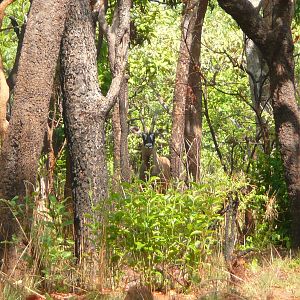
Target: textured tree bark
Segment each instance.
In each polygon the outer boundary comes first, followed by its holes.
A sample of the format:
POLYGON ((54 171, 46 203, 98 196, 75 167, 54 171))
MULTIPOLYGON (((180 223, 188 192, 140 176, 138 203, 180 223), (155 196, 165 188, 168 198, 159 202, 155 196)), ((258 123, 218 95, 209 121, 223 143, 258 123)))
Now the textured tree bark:
MULTIPOLYGON (((35 184, 38 166, 38 162, 41 152, 47 124, 49 105, 62 34, 64 28, 65 18, 68 7, 68 0, 58 0, 41 1, 33 0, 29 16, 20 60, 11 119, 0 157, 0 198, 9 199, 20 195, 19 202, 35 184)), ((20 236, 20 229, 9 209, 2 205, 0 210, 1 230, 0 239, 11 240, 13 234, 20 236)), ((10 273, 13 269, 13 263, 17 256, 17 248, 10 247, 7 251, 3 267, 10 273)), ((26 218, 30 221, 30 214, 26 218)))
POLYGON ((272 22, 264 20, 253 6, 248 0, 218 0, 221 7, 235 19, 247 36, 253 40, 260 50, 265 60, 267 61, 270 72, 270 91, 274 116, 276 133, 284 166, 289 198, 291 203, 292 231, 293 247, 300 248, 300 220, 299 216, 300 212, 300 120, 299 111, 295 96, 294 73, 293 43, 291 31, 291 24, 294 6, 293 0, 277 0, 273 1, 272 22))
POLYGON ((188 172, 194 182, 200 182, 200 159, 201 149, 202 127, 202 104, 201 81, 200 63, 201 43, 202 28, 206 11, 207 10, 208 0, 201 0, 197 6, 198 1, 192 2, 190 3, 195 7, 192 12, 194 14, 195 22, 190 25, 192 37, 192 42, 190 48, 190 57, 188 81, 188 87, 186 96, 185 115, 185 132, 184 132, 187 157, 187 164, 188 172))
POLYGON ((66 130, 70 156, 71 170, 72 192, 74 207, 75 253, 83 272, 82 278, 86 277, 87 284, 96 287, 98 274, 97 263, 96 238, 89 224, 101 222, 100 214, 92 210, 107 197, 107 171, 105 157, 105 132, 104 128, 105 114, 102 105, 104 98, 101 94, 98 82, 95 42, 92 17, 88 0, 73 0, 71 2, 62 44, 62 56, 61 60, 62 74, 62 85, 64 97, 64 111, 66 130), (91 217, 86 217, 87 213, 91 217))
MULTIPOLYGON (((97 56, 94 37, 93 22, 89 0, 71 0, 70 9, 62 44, 62 56, 61 60, 62 74, 62 83, 64 98, 64 110, 66 130, 70 157, 72 189, 72 194, 74 206, 75 253, 82 273, 83 285, 89 289, 95 288, 100 282, 99 258, 97 248, 101 242, 101 235, 99 231, 102 227, 103 217, 103 210, 105 210, 105 200, 108 194, 108 177, 105 153, 105 119, 107 115, 117 98, 123 78, 126 63, 121 59, 128 56, 115 55, 119 65, 115 68, 113 80, 106 97, 102 95, 98 84, 97 63, 97 56), (91 228, 96 225, 99 229, 96 237, 96 231, 91 228)), ((123 34, 119 38, 118 42, 123 45, 127 54, 127 49, 124 45, 123 34)))
POLYGON ((172 118, 173 122, 172 127, 170 151, 171 155, 171 178, 184 179, 184 150, 186 151, 187 157, 187 171, 192 177, 194 181, 199 181, 200 175, 200 153, 202 117, 201 98, 200 67, 199 62, 201 43, 201 35, 204 18, 208 2, 207 0, 201 1, 192 0, 187 2, 184 11, 182 23, 182 31, 179 57, 177 65, 175 90, 174 93, 172 118))

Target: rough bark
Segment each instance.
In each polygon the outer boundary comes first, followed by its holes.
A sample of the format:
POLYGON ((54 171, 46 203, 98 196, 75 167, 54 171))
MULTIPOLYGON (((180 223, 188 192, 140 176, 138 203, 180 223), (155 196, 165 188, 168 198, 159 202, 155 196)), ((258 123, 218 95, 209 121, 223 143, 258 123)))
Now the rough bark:
POLYGON ((8 126, 8 122, 6 118, 7 107, 7 103, 9 100, 9 88, 7 83, 6 80, 3 68, 3 64, 0 56, 0 151, 1 149, 2 143, 6 134, 8 126))
POLYGON ((92 209, 107 197, 107 171, 105 159, 105 138, 104 129, 105 115, 101 106, 103 98, 98 85, 96 55, 92 17, 88 1, 73 0, 71 2, 62 44, 62 56, 61 60, 64 101, 63 105, 64 111, 66 131, 70 156, 71 170, 72 192, 74 207, 75 253, 83 270, 83 277, 88 276, 87 280, 97 280, 97 256, 95 236, 89 225, 93 222, 101 222, 100 215, 92 209), (85 214, 91 214, 90 218, 86 218, 85 214))
POLYGON ((186 3, 182 23, 182 30, 179 56, 176 73, 176 81, 174 94, 172 118, 173 122, 172 127, 170 151, 171 157, 171 177, 180 179, 184 179, 184 150, 186 150, 187 156, 187 165, 188 173, 192 175, 194 181, 198 181, 200 177, 200 155, 201 133, 201 95, 200 72, 199 60, 201 44, 201 34, 204 17, 208 1, 207 0, 201 1, 191 0, 186 3))
POLYGON ((202 126, 202 105, 201 82, 200 62, 201 42, 202 28, 206 11, 207 10, 208 0, 201 0, 197 6, 198 1, 190 2, 196 7, 192 10, 195 20, 193 29, 192 27, 193 23, 190 25, 192 37, 192 42, 190 48, 190 57, 188 81, 188 87, 186 96, 185 115, 185 141, 187 157, 187 164, 188 172, 194 182, 200 182, 200 160, 201 148, 202 126))
POLYGON ((294 73, 293 43, 291 31, 291 25, 293 9, 294 4, 292 0, 279 0, 273 1, 272 22, 265 21, 253 6, 248 0, 218 0, 221 7, 235 19, 247 36, 253 40, 260 50, 265 60, 267 61, 270 72, 270 91, 275 124, 276 133, 284 166, 289 198, 291 203, 292 227, 292 235, 293 245, 296 249, 300 247, 300 172, 300 118, 299 111, 295 96, 294 73))
MULTIPOLYGON (((27 188, 31 188, 35 184, 39 158, 41 153, 45 133, 47 126, 47 122, 49 106, 56 64, 59 52, 60 43, 64 27, 65 18, 68 6, 68 0, 60 0, 38 1, 36 0, 32 2, 21 55, 20 59, 14 98, 14 105, 12 111, 12 116, 4 142, 0 158, 0 198, 10 199, 16 196, 20 196, 19 201, 22 201, 22 197, 26 195, 27 188)), ((10 240, 13 234, 18 235, 20 230, 9 210, 2 206, 0 211, 1 227, 1 239, 6 239, 10 240)), ((11 248, 6 256, 8 260, 4 262, 6 269, 10 271, 14 270, 11 265, 16 257, 16 252, 11 248)))
MULTIPOLYGON (((108 178, 105 153, 105 119, 107 115, 117 98, 124 75, 126 62, 121 61, 124 56, 118 56, 119 64, 115 71, 111 85, 106 97, 102 96, 98 83, 96 52, 92 15, 88 0, 71 0, 70 8, 63 40, 61 65, 62 69, 62 83, 64 98, 64 113, 71 168, 72 194, 74 206, 75 253, 78 259, 86 288, 95 288, 99 282, 100 275, 98 266, 99 260, 97 249, 102 239, 91 229, 92 224, 101 228, 102 216, 101 208, 105 209, 105 200, 108 194, 108 178), (96 211, 94 207, 100 207, 96 211)), ((123 45, 123 34, 118 43, 123 45)))

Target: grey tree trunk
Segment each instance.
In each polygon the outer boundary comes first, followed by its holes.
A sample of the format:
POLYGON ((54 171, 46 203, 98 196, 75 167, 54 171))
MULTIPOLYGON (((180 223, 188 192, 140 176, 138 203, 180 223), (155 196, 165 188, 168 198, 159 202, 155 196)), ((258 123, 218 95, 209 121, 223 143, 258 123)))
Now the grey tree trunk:
POLYGON ((62 56, 61 60, 62 74, 62 85, 64 97, 64 104, 63 104, 67 137, 70 157, 72 190, 72 195, 74 203, 75 253, 82 271, 82 278, 86 277, 88 283, 94 287, 97 282, 97 255, 95 234, 89 225, 101 222, 101 213, 92 210, 101 204, 107 197, 107 172, 105 156, 105 133, 104 129, 105 113, 102 103, 105 99, 101 94, 98 81, 95 44, 92 17, 88 1, 72 0, 62 43, 62 56))
POLYGON ((269 67, 270 73, 270 91, 275 124, 275 129, 284 166, 289 198, 291 203, 292 227, 292 235, 293 245, 296 249, 300 247, 300 220, 299 216, 300 212, 300 117, 295 95, 294 73, 293 42, 291 31, 291 23, 293 15, 294 1, 290 0, 274 0, 272 10, 272 22, 265 21, 253 6, 248 0, 218 0, 221 7, 235 19, 241 28, 249 38, 251 38, 260 50, 269 67))
MULTIPOLYGON (((62 34, 64 29, 65 18, 69 0, 59 0, 40 1, 34 0, 31 7, 26 28, 17 77, 12 115, 0 157, 0 198, 10 199, 18 195, 20 203, 27 193, 33 190, 35 184, 39 160, 47 127, 48 111, 62 34)), ((0 211, 1 229, 0 236, 1 242, 4 239, 11 240, 13 234, 20 236, 20 229, 9 209, 2 204, 0 211)), ((14 269, 12 265, 17 257, 17 248, 10 247, 5 254, 4 267, 9 273, 14 269)), ((31 220, 30 211, 29 214, 26 221, 31 220)))
MULTIPOLYGON (((71 168, 72 195, 74 204, 75 253, 82 273, 83 285, 89 289, 95 288, 100 282, 101 276, 99 268, 99 260, 97 248, 101 242, 101 232, 106 199, 108 195, 108 178, 105 153, 105 118, 119 95, 120 87, 123 80, 126 62, 122 59, 127 55, 116 55, 119 65, 115 69, 114 76, 109 90, 106 97, 102 96, 98 83, 97 66, 97 56, 94 37, 93 23, 89 0, 71 0, 70 8, 62 44, 62 56, 61 60, 62 74, 62 84, 64 96, 64 112, 71 168), (93 226, 99 229, 92 230, 93 226)), ((117 43, 122 44, 124 35, 121 35, 117 43)), ((124 47, 126 54, 128 48, 124 47)))
MULTIPOLYGON (((270 154, 272 141, 270 139, 270 126, 263 114, 264 112, 270 115, 273 113, 271 103, 269 69, 267 63, 263 57, 261 52, 252 40, 247 37, 245 39, 245 51, 247 63, 247 70, 249 77, 249 81, 252 101, 252 105, 256 115, 256 141, 262 140, 263 150, 266 154, 270 154)), ((263 14, 265 22, 272 22, 268 13, 272 5, 269 1, 263 0, 260 1, 256 0, 251 0, 251 2, 258 11, 263 7, 263 14)))

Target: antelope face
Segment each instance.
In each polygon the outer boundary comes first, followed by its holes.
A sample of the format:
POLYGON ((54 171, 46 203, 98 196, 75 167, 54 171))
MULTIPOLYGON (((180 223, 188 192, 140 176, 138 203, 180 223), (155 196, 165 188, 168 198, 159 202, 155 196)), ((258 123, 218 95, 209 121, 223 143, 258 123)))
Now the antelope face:
POLYGON ((154 148, 155 138, 155 134, 151 132, 149 133, 142 133, 143 144, 145 148, 151 149, 154 148))

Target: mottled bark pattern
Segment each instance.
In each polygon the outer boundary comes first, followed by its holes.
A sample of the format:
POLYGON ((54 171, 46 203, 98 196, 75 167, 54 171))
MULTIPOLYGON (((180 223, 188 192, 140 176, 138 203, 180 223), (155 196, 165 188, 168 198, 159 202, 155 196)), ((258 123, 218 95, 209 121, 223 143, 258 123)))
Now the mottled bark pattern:
POLYGON ((221 7, 235 19, 241 28, 255 43, 259 48, 265 60, 267 61, 270 72, 270 88, 276 132, 279 142, 280 150, 284 166, 289 198, 291 202, 292 226, 293 247, 300 248, 300 139, 300 116, 298 107, 295 96, 294 75, 293 41, 291 31, 291 24, 294 5, 294 1, 290 0, 273 0, 272 22, 263 19, 249 1, 245 0, 218 0, 221 7))
MULTIPOLYGON (((34 0, 31 7, 25 34, 22 51, 19 63, 19 68, 15 90, 14 99, 14 105, 12 111, 12 116, 8 130, 0 157, 0 197, 10 199, 17 195, 24 196, 26 193, 25 182, 31 190, 31 186, 35 184, 38 164, 43 144, 44 135, 47 128, 47 120, 50 100, 62 34, 63 32, 68 0, 59 0, 40 1, 34 0)), ((1 238, 10 239, 12 234, 18 234, 19 230, 19 226, 14 223, 14 217, 10 215, 9 210, 1 209, 0 211, 1 229, 1 238)), ((14 254, 7 256, 13 261, 14 254)))
POLYGON ((105 107, 105 99, 101 94, 98 84, 96 54, 92 17, 88 0, 71 0, 62 46, 62 57, 61 61, 63 81, 64 105, 65 122, 70 156, 72 184, 72 194, 74 202, 75 251, 80 264, 84 267, 83 271, 91 288, 95 287, 97 279, 97 263, 98 257, 95 244, 97 240, 89 225, 101 221, 99 212, 92 209, 107 198, 107 170, 105 156, 105 135, 104 124, 106 112, 105 107))

